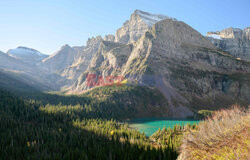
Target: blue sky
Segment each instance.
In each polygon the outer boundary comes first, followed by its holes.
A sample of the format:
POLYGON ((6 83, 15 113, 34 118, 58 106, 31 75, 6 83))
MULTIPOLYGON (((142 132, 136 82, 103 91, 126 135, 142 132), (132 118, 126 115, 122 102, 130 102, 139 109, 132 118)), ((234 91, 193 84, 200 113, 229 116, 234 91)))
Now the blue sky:
POLYGON ((19 46, 27 46, 38 50, 46 54, 51 54, 60 48, 63 44, 68 44, 72 46, 85 45, 87 38, 99 35, 114 34, 117 29, 122 26, 123 22, 129 18, 131 13, 136 9, 144 10, 148 12, 164 14, 185 22, 200 32, 205 35, 207 31, 215 31, 230 27, 236 27, 241 28, 250 27, 250 12, 249 8, 250 4, 250 0, 162 0, 112 0, 26 0, 0 0, 0 50, 5 52, 9 49, 19 46))

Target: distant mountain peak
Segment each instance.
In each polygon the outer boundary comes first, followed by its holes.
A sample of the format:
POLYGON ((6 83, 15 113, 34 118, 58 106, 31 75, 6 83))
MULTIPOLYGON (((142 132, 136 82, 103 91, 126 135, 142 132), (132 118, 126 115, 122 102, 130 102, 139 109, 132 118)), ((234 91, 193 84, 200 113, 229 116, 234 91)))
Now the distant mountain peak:
POLYGON ((249 33, 244 33, 249 29, 247 28, 243 29, 243 30, 239 28, 236 28, 231 27, 224 29, 220 31, 212 32, 207 32, 207 36, 214 38, 214 37, 211 36, 216 35, 220 37, 221 38, 241 38, 241 37, 246 35, 247 34, 249 33))
POLYGON ((36 52, 40 52, 32 48, 30 48, 23 46, 18 46, 17 49, 21 49, 28 50, 36 52))
POLYGON ((34 49, 22 46, 19 46, 15 49, 11 49, 6 53, 13 54, 18 54, 16 55, 21 54, 36 54, 40 55, 42 54, 38 51, 34 49))
POLYGON ((227 28, 220 31, 212 32, 207 32, 207 36, 210 41, 217 47, 227 52, 236 58, 240 58, 241 60, 250 61, 250 28, 248 27, 247 27, 243 29, 230 27, 231 28, 227 28))
POLYGON ((21 46, 17 47, 18 48, 8 50, 7 54, 12 57, 14 57, 22 60, 26 62, 38 61, 47 57, 48 57, 48 55, 43 54, 40 52, 34 49, 22 46, 21 46))
POLYGON ((72 48, 67 44, 66 44, 62 46, 61 49, 61 50, 66 49, 72 48))

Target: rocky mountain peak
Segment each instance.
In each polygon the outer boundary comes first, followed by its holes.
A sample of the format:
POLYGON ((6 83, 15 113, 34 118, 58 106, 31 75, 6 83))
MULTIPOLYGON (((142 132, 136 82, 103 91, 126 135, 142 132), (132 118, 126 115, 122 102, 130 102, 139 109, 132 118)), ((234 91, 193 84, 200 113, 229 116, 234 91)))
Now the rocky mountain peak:
POLYGON ((124 44, 136 42, 141 36, 145 34, 146 31, 150 28, 156 23, 162 20, 166 19, 170 19, 175 20, 175 19, 164 15, 154 14, 138 10, 135 10, 130 17, 130 19, 126 21, 125 22, 122 27, 117 30, 115 36, 115 42, 117 42, 124 43, 124 44))
POLYGON ((241 38, 242 36, 242 30, 238 28, 235 28, 232 27, 225 29, 220 32, 221 37, 224 38, 241 38))
POLYGON ((114 42, 115 38, 115 36, 111 34, 107 34, 109 35, 105 35, 103 39, 105 41, 110 41, 114 42))
POLYGON ((249 37, 250 32, 250 28, 248 27, 242 30, 243 29, 237 28, 230 27, 230 28, 223 29, 222 31, 211 32, 207 32, 207 36, 210 37, 219 39, 223 38, 228 39, 241 39, 243 37, 249 37))
POLYGON ((156 36, 156 39, 164 40, 163 45, 167 47, 175 47, 185 45, 189 45, 202 47, 209 48, 215 48, 208 40, 197 31, 185 23, 183 22, 170 19, 165 19, 155 24, 151 30, 150 31, 153 35, 151 36, 156 36))
POLYGON ((86 41, 86 46, 90 46, 95 44, 101 41, 102 39, 102 38, 99 34, 99 36, 88 38, 87 43, 86 41))
POLYGON ((70 49, 71 47, 67 44, 66 44, 62 46, 61 49, 61 50, 70 49))
POLYGON ((22 46, 18 46, 17 49, 21 49, 28 50, 35 52, 40 52, 34 49, 22 46))
POLYGON ((136 16, 137 16, 149 26, 151 27, 156 23, 160 21, 166 19, 170 19, 175 20, 177 19, 171 18, 171 17, 160 14, 153 14, 143 11, 139 10, 135 10, 133 14, 131 15, 131 19, 135 17, 136 16))
POLYGON ((52 73, 57 72, 62 70, 73 63, 76 52, 73 48, 66 44, 67 45, 62 46, 58 51, 51 55, 47 58, 42 60, 42 63, 40 65, 45 68, 50 72, 52 73))
POLYGON ((240 60, 250 61, 250 27, 248 27, 242 30, 242 29, 230 27, 221 31, 212 32, 208 32, 207 35, 208 39, 217 47, 227 52, 237 58, 242 59, 240 60))
MULTIPOLYGON (((97 52, 100 45, 100 44, 103 40, 101 36, 95 36, 97 37, 92 37, 87 40, 86 45, 86 46, 78 48, 79 49, 73 48, 75 51, 74 50, 75 56, 70 58, 73 58, 71 63, 70 61, 70 65, 66 66, 62 71, 61 74, 63 77, 67 77, 67 79, 76 80, 79 76, 81 74, 85 71, 90 63, 91 60, 96 52, 97 52)), ((107 38, 107 39, 112 40, 112 39, 107 38)), ((109 36, 110 35, 106 36, 109 37, 109 36)))

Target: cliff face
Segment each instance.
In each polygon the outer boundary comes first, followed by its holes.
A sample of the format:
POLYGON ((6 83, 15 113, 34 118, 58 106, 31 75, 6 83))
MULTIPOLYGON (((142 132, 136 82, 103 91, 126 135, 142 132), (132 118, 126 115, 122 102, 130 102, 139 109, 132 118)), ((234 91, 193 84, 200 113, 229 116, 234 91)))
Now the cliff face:
POLYGON ((81 92, 92 87, 87 85, 86 76, 88 73, 105 76, 112 75, 121 75, 129 82, 133 83, 134 81, 139 82, 144 85, 158 88, 164 95, 169 105, 166 109, 169 110, 170 116, 175 117, 184 117, 191 116, 193 110, 200 109, 207 109, 211 107, 223 107, 239 101, 245 103, 250 103, 249 82, 250 63, 238 60, 226 52, 217 49, 208 39, 186 24, 175 20, 167 19, 156 23, 136 42, 131 44, 124 44, 112 42, 102 42, 98 50, 85 73, 81 75, 71 88, 71 92, 81 92), (146 82, 150 77, 150 83, 146 82))
POLYGON ((217 47, 223 50, 223 51, 227 51, 229 53, 233 56, 237 58, 239 58, 246 61, 250 61, 250 29, 249 27, 242 30, 237 28, 228 28, 221 31, 213 32, 208 32, 207 35, 209 40, 217 47))
POLYGON ((98 36, 96 37, 89 38, 87 42, 85 47, 77 54, 77 56, 72 63, 72 64, 65 68, 60 74, 68 79, 70 79, 74 82, 79 76, 81 74, 86 70, 91 61, 91 60, 96 52, 97 52, 100 44, 102 40, 102 36, 98 36))
POLYGON ((204 37, 199 33, 189 26, 182 22, 168 20, 164 20, 157 23, 147 32, 143 38, 138 41, 126 63, 121 75, 127 75, 130 79, 130 75, 137 75, 138 80, 146 82, 145 75, 153 77, 156 82, 160 80, 158 87, 168 100, 174 117, 184 116, 180 114, 188 115, 189 113, 186 107, 187 106, 192 109, 210 108, 212 106, 216 107, 229 105, 239 99, 244 100, 246 104, 250 102, 249 85, 249 78, 250 67, 249 63, 239 61, 226 53, 218 50, 204 37))
MULTIPOLYGON (((111 34, 107 35, 102 39, 102 37, 100 36, 94 37, 88 40, 86 44, 86 46, 79 54, 80 56, 76 58, 72 64, 66 68, 65 68, 61 74, 63 76, 74 81, 80 78, 81 79, 79 76, 83 73, 88 70, 93 69, 90 63, 94 63, 93 61, 96 59, 98 54, 100 54, 100 50, 105 46, 106 50, 107 48, 112 49, 112 47, 115 47, 114 44, 118 45, 132 43, 137 41, 140 37, 144 35, 146 31, 159 21, 165 19, 174 19, 167 16, 155 14, 151 14, 143 11, 137 10, 130 16, 130 20, 126 21, 121 28, 119 28, 116 32, 115 36, 111 34), (112 43, 107 43, 109 42, 114 42, 112 43)), ((74 83, 74 87, 78 82, 79 84, 79 80, 74 83)), ((115 62, 114 58, 111 60, 115 62)), ((112 56, 109 55, 109 57, 112 57, 112 56)), ((85 88, 87 87, 82 87, 85 88)))

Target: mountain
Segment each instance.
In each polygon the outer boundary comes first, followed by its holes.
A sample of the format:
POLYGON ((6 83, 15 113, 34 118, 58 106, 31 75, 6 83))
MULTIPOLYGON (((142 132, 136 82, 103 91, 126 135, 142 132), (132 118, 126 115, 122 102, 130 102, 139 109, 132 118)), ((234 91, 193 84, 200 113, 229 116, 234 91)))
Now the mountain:
POLYGON ((68 46, 70 45, 63 45, 60 50, 53 54, 49 56, 43 54, 36 50, 25 47, 18 47, 14 49, 9 50, 7 54, 0 52, 0 69, 3 69, 9 72, 18 73, 30 80, 30 82, 35 81, 44 86, 43 89, 50 90, 59 90, 63 87, 73 83, 68 79, 60 74, 66 68, 72 65, 73 61, 78 58, 85 46, 73 47, 68 46))
POLYGON ((18 58, 17 57, 13 57, 8 54, 4 53, 0 51, 0 68, 3 69, 13 70, 23 72, 31 73, 34 67, 31 67, 31 65, 24 62, 18 58))
POLYGON ((221 31, 213 32, 208 32, 207 35, 208 39, 217 47, 223 50, 224 51, 226 51, 235 57, 240 59, 242 60, 249 61, 250 63, 250 27, 245 28, 245 29, 234 28, 230 27, 232 28, 228 28, 221 31))
POLYGON ((75 81, 79 76, 81 74, 85 71, 90 63, 90 62, 94 55, 98 50, 100 44, 102 40, 102 36, 99 36, 95 37, 89 38, 87 42, 85 47, 80 50, 77 55, 77 56, 72 63, 72 64, 65 68, 61 73, 61 75, 73 81, 75 81))
MULTIPOLYGON (((234 103, 245 104, 250 104, 250 63, 246 61, 248 53, 249 30, 247 28, 243 30, 230 28, 224 31, 213 33, 209 33, 207 37, 202 36, 199 32, 183 22, 167 16, 147 13, 142 11, 137 10, 132 13, 129 20, 125 22, 121 28, 117 30, 115 35, 110 34, 103 37, 100 36, 89 38, 85 46, 72 47, 65 45, 58 51, 52 55, 35 63, 26 63, 17 56, 3 53, 0 54, 0 67, 12 72, 19 72, 46 86, 52 90, 62 90, 69 94, 79 94, 88 92, 91 96, 97 94, 95 88, 99 88, 98 93, 99 98, 102 96, 107 97, 108 94, 101 94, 108 90, 101 86, 108 82, 107 77, 108 75, 112 85, 117 85, 119 81, 131 87, 126 88, 110 89, 107 93, 116 92, 123 96, 123 98, 118 98, 114 95, 112 99, 110 98, 103 103, 123 104, 123 107, 132 105, 136 106, 133 113, 137 117, 145 115, 150 116, 150 112, 154 111, 154 116, 164 117, 188 117, 193 115, 193 113, 201 109, 216 109, 229 106, 234 103), (135 96, 140 96, 151 101, 149 106, 130 100, 131 96, 135 99, 141 99, 135 96), (95 86, 88 85, 87 74, 95 74, 95 86), (159 95, 163 95, 163 101, 157 105, 154 100, 159 95), (146 91, 139 94, 131 94, 132 89, 139 93, 140 88, 146 91), (154 96, 152 94, 156 90, 161 92, 154 96), (143 106, 148 107, 147 112, 143 111, 143 106), (223 42, 223 45, 216 45, 223 42)), ((31 50, 32 54, 39 56, 40 54, 35 51, 31 50)))
POLYGON ((100 36, 89 38, 87 42, 85 47, 80 47, 77 52, 74 47, 69 50, 63 50, 64 47, 53 55, 43 60, 43 66, 47 66, 49 69, 49 71, 55 71, 59 74, 72 82, 76 81, 79 78, 80 74, 84 73, 90 64, 92 59, 98 50, 100 45, 102 41, 107 41, 119 43, 127 43, 134 42, 140 38, 152 25, 159 21, 163 19, 171 19, 168 16, 152 14, 138 10, 136 10, 131 16, 130 21, 129 19, 128 24, 123 26, 122 28, 118 29, 115 36, 111 34, 107 35, 103 38, 100 36), (131 37, 130 40, 123 41, 124 37, 131 37), (59 61, 57 56, 61 55, 59 61))
POLYGON ((40 90, 48 90, 52 89, 49 85, 48 79, 49 79, 47 75, 41 71, 35 66, 28 63, 23 62, 22 60, 18 59, 15 57, 10 56, 6 53, 0 52, 0 86, 3 88, 9 89, 15 91, 23 91, 27 90, 31 91, 40 90))
POLYGON ((115 36, 115 42, 118 42, 126 44, 129 43, 135 42, 151 27, 156 23, 162 20, 167 19, 174 19, 169 17, 168 16, 155 14, 150 14, 150 13, 138 10, 135 10, 133 14, 130 16, 130 20, 127 20, 120 29, 117 30, 115 36))
POLYGON ((76 55, 76 50, 69 46, 69 45, 65 45, 61 47, 61 49, 50 56, 42 60, 42 61, 41 65, 48 69, 48 71, 52 73, 54 72, 58 72, 69 66, 73 63, 75 55, 76 55))
POLYGON ((17 49, 12 49, 8 50, 7 54, 12 57, 14 57, 23 61, 27 63, 38 63, 36 62, 40 61, 45 58, 49 56, 44 54, 43 54, 38 51, 37 50, 25 47, 20 47, 22 46, 15 48, 17 49))
POLYGON ((32 86, 32 82, 34 84, 33 88, 38 88, 42 90, 60 90, 60 88, 66 84, 67 84, 67 80, 66 80, 59 75, 52 73, 50 73, 42 67, 37 64, 41 62, 42 61, 38 61, 36 64, 34 60, 32 63, 23 59, 18 58, 2 52, 0 52, 0 69, 5 71, 12 75, 18 75, 17 77, 21 78, 20 79, 24 78, 26 82, 32 86), (34 86, 37 85, 37 87, 34 86), (38 87, 41 86, 43 87, 38 87))
POLYGON ((72 65, 68 67, 63 71, 61 75, 66 77, 75 81, 79 78, 80 74, 84 73, 90 66, 88 65, 91 65, 91 61, 96 58, 96 56, 103 46, 110 44, 112 49, 112 43, 107 43, 109 42, 113 42, 113 44, 117 43, 117 45, 125 44, 134 42, 138 40, 152 25, 161 20, 166 19, 171 19, 176 20, 173 18, 171 18, 167 16, 155 14, 150 14, 150 13, 138 10, 135 10, 133 14, 130 16, 130 20, 125 22, 123 26, 119 29, 116 32, 115 36, 111 34, 107 35, 103 38, 100 36, 89 38, 86 44, 86 46, 80 54, 80 56, 76 59, 75 60, 72 65))
POLYGON ((250 100, 250 82, 250 63, 238 60, 229 54, 218 49, 205 37, 195 30, 183 22, 172 19, 166 19, 158 22, 150 28, 145 33, 137 42, 130 44, 124 44, 113 42, 102 41, 98 51, 94 56, 88 68, 70 88, 70 93, 80 93, 92 87, 87 84, 87 74, 94 74, 98 76, 102 76, 117 75, 122 76, 128 81, 132 83, 135 81, 147 86, 158 88, 165 97, 168 104, 165 109, 169 112, 168 116, 175 117, 184 117, 191 116, 193 111, 200 109, 207 109, 213 107, 215 108, 228 106, 236 102, 249 104, 250 100))

